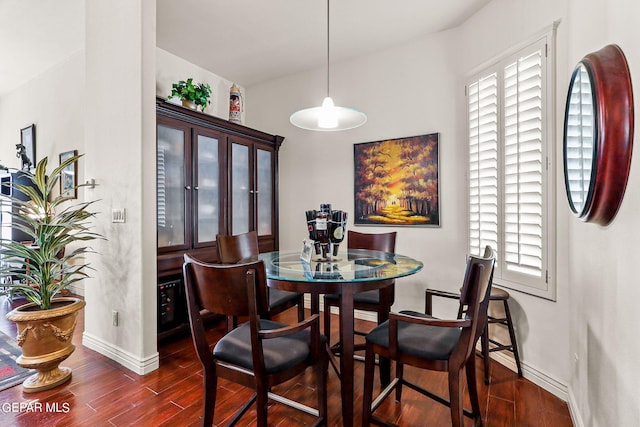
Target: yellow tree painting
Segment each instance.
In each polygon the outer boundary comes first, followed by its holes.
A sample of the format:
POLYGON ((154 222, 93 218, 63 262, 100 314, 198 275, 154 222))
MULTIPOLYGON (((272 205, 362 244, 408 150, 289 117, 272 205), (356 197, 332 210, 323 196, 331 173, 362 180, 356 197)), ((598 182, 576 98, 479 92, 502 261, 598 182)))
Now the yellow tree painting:
POLYGON ((355 224, 366 225, 392 225, 439 226, 438 148, 438 133, 365 143, 354 144, 354 174, 355 224))

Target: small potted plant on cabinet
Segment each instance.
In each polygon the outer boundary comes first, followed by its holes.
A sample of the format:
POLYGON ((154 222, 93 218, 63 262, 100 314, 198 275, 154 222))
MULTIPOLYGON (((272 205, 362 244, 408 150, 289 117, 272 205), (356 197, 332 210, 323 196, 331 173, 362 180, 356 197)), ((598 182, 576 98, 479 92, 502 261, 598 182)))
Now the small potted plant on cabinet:
POLYGON ((28 243, 11 240, 0 240, 0 276, 3 280, 3 294, 23 295, 29 302, 9 312, 6 317, 17 324, 17 341, 23 352, 17 360, 17 365, 36 369, 37 373, 27 378, 23 383, 23 392, 35 392, 50 389, 66 382, 71 379, 71 369, 58 366, 76 349, 71 341, 76 324, 77 313, 86 305, 83 300, 73 297, 60 297, 59 292, 73 283, 87 276, 86 270, 89 266, 81 257, 91 249, 82 245, 87 241, 103 237, 90 230, 90 223, 96 214, 89 210, 93 202, 73 202, 62 195, 53 195, 64 169, 77 161, 80 156, 76 155, 64 161, 52 171, 50 176, 46 177, 47 157, 43 158, 37 165, 34 173, 21 172, 27 179, 9 182, 11 193, 7 200, 11 203, 11 227, 29 235, 32 241, 28 243))
POLYGON ((188 78, 186 81, 182 80, 177 83, 172 84, 172 91, 168 98, 169 99, 175 97, 179 98, 184 106, 195 109, 199 106, 202 112, 210 103, 211 89, 209 84, 203 83, 193 84, 193 78, 188 78))

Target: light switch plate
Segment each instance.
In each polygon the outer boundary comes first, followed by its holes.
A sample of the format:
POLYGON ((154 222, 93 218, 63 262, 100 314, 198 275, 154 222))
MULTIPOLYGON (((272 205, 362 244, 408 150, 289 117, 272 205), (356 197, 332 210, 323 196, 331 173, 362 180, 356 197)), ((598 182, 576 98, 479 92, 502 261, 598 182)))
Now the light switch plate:
POLYGON ((115 208, 113 209, 112 210, 112 223, 125 223, 126 217, 126 212, 125 208, 115 208))

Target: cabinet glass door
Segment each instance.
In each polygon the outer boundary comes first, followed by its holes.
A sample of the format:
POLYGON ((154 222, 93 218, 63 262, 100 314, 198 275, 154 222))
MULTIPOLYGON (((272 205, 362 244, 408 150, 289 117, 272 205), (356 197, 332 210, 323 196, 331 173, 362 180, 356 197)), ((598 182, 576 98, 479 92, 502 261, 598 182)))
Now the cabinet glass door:
POLYGON ((250 178, 249 147, 241 144, 232 143, 231 174, 232 209, 231 210, 231 234, 235 235, 249 232, 251 229, 251 224, 250 199, 251 195, 250 178))
POLYGON ((159 248, 168 247, 185 246, 186 227, 185 208, 185 186, 186 186, 184 169, 185 161, 185 142, 186 134, 184 130, 163 125, 158 125, 157 130, 157 235, 159 248))
POLYGON ((194 171, 195 176, 194 181, 194 203, 196 207, 195 230, 195 245, 215 241, 219 230, 220 219, 219 202, 220 189, 219 186, 220 167, 219 162, 219 140, 213 137, 202 135, 196 135, 195 161, 196 167, 194 171))
POLYGON ((272 227, 272 211, 273 191, 272 178, 273 174, 272 167, 272 152, 258 148, 256 153, 257 171, 257 232, 259 236, 269 235, 273 234, 272 227))

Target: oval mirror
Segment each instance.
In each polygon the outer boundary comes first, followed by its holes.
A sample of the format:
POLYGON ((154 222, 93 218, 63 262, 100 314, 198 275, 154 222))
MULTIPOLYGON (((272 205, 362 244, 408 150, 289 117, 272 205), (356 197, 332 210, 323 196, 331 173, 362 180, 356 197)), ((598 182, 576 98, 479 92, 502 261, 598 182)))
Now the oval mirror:
POLYGON ((630 167, 633 139, 634 116, 633 109, 633 99, 630 75, 626 59, 618 45, 609 45, 598 51, 586 55, 575 68, 571 78, 565 110, 563 148, 565 184, 569 204, 573 213, 585 222, 593 222, 603 225, 608 225, 616 215, 624 195, 630 167))

